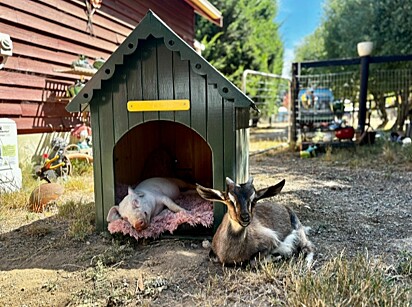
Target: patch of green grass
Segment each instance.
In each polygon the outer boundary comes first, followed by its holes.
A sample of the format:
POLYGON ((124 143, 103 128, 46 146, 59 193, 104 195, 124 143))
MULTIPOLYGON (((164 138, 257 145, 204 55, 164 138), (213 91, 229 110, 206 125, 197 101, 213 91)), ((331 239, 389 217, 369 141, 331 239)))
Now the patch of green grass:
POLYGON ((72 170, 72 174, 70 175, 75 176, 92 175, 93 171, 93 164, 81 159, 71 159, 72 170))
POLYGON ((59 205, 59 210, 58 217, 63 219, 68 220, 69 224, 68 232, 68 236, 73 239, 83 241, 88 235, 92 234, 95 229, 95 206, 94 202, 72 201, 68 201, 60 206, 59 205))

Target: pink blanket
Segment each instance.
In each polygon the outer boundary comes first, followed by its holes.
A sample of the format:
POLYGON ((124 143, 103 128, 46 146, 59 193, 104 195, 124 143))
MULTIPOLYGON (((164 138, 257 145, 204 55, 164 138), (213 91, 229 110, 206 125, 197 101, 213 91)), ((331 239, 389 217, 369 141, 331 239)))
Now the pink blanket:
POLYGON ((172 234, 177 229, 179 225, 186 223, 190 225, 190 226, 201 225, 205 227, 211 227, 213 224, 213 208, 211 202, 203 199, 198 195, 194 193, 182 194, 174 201, 188 211, 186 212, 182 212, 174 213, 167 209, 163 210, 159 215, 153 217, 149 227, 142 231, 138 231, 131 226, 128 222, 120 219, 109 223, 108 227, 109 233, 114 233, 118 232, 133 237, 137 240, 143 238, 158 238, 163 233, 167 231, 172 234))

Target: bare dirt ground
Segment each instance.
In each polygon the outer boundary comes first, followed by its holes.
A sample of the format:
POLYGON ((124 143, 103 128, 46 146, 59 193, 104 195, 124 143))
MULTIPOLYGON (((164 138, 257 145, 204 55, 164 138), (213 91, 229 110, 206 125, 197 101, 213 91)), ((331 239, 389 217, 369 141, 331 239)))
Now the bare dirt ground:
MULTIPOLYGON (((274 304, 268 297, 269 286, 263 276, 256 275, 253 280, 249 278, 239 283, 239 276, 234 284, 227 282, 220 284, 225 273, 226 281, 234 280, 232 274, 239 269, 227 269, 208 261, 208 249, 202 246, 202 240, 180 240, 176 238, 137 242, 104 233, 91 235, 83 242, 67 238, 67 221, 59 219, 53 214, 29 214, 23 211, 16 211, 14 215, 0 221, 0 306, 133 306, 137 305, 154 306, 218 306, 222 305, 253 306, 265 306, 274 304)), ((287 186, 275 200, 293 207, 304 224, 312 228, 310 238, 316 247, 314 271, 326 261, 343 252, 349 256, 367 251, 371 257, 382 257, 385 262, 392 263, 402 250, 412 252, 412 193, 412 171, 399 167, 371 164, 354 168, 344 163, 331 163, 320 158, 302 159, 291 153, 255 155, 250 159, 251 173, 257 188, 274 184, 285 177, 287 186)))

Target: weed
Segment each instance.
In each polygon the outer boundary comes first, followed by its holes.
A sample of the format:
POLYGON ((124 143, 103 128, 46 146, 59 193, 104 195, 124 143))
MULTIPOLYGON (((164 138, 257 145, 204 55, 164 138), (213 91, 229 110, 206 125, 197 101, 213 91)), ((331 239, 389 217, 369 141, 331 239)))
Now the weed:
POLYGON ((96 257, 91 268, 87 269, 84 274, 87 279, 92 285, 73 294, 70 302, 68 306, 76 306, 80 305, 85 306, 91 304, 96 304, 99 306, 111 306, 138 305, 149 306, 148 301, 154 299, 165 289, 167 289, 169 283, 167 280, 160 277, 149 278, 144 280, 142 274, 135 279, 128 280, 125 278, 113 278, 112 273, 112 267, 109 267, 104 264, 105 255, 101 257, 96 257))
POLYGON ((41 289, 43 289, 47 291, 48 292, 53 292, 57 290, 58 286, 56 282, 52 281, 48 280, 50 281, 48 281, 42 285, 41 289))
POLYGON ((93 192, 94 188, 94 184, 93 177, 91 176, 70 176, 68 180, 64 183, 65 189, 67 192, 71 192, 86 193, 93 192))
POLYGON ((93 164, 85 160, 77 159, 73 159, 71 160, 72 170, 72 176, 76 176, 91 175, 93 171, 93 164))
POLYGON ((7 193, 0 192, 0 204, 1 202, 0 210, 19 209, 25 209, 29 196, 31 192, 39 183, 39 181, 33 178, 31 170, 32 167, 28 164, 23 166, 22 167, 22 188, 18 191, 7 193))
POLYGON ((327 161, 332 161, 332 147, 330 146, 329 145, 326 149, 324 160, 327 161))
POLYGON ((95 217, 95 207, 94 202, 72 201, 68 201, 60 206, 59 209, 58 217, 69 221, 68 236, 73 239, 82 241, 89 235, 94 231, 95 217))
POLYGON ((120 262, 128 258, 129 258, 133 251, 133 248, 129 245, 131 244, 120 245, 120 244, 116 242, 113 244, 101 254, 98 255, 92 258, 92 264, 101 263, 105 265, 106 266, 115 264, 120 262))
POLYGON ((402 251, 399 256, 397 268, 396 270, 398 274, 399 274, 412 278, 412 252, 406 251, 402 251))
POLYGON ((382 156, 384 161, 388 163, 392 163, 396 161, 397 159, 397 154, 396 149, 391 145, 393 144, 385 143, 382 149, 382 156))
POLYGON ((51 233, 52 231, 52 227, 48 225, 38 224, 35 223, 28 225, 24 231, 25 234, 29 236, 36 237, 41 237, 46 236, 46 235, 51 233))

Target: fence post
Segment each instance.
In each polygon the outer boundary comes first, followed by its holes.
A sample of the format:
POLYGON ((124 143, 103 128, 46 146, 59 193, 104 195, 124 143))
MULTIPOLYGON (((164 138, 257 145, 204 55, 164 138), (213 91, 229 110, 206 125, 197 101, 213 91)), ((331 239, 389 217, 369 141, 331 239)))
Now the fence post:
POLYGON ((360 133, 360 135, 362 135, 365 129, 366 120, 367 106, 367 99, 369 67, 370 56, 368 55, 366 56, 362 56, 360 59, 360 85, 359 102, 358 129, 360 133))
POLYGON ((361 42, 357 44, 357 50, 360 57, 360 84, 359 103, 358 126, 359 133, 362 135, 364 131, 366 122, 367 104, 366 106, 367 100, 368 82, 370 55, 373 49, 373 42, 365 41, 366 42, 361 42))
POLYGON ((289 140, 290 148, 293 150, 297 141, 297 118, 296 120, 297 105, 299 88, 298 71, 298 63, 292 63, 292 73, 291 88, 290 92, 291 94, 289 105, 289 112, 290 116, 289 125, 289 140))

